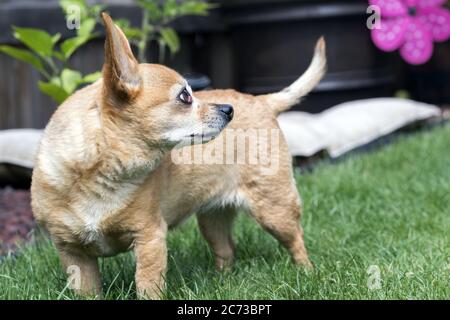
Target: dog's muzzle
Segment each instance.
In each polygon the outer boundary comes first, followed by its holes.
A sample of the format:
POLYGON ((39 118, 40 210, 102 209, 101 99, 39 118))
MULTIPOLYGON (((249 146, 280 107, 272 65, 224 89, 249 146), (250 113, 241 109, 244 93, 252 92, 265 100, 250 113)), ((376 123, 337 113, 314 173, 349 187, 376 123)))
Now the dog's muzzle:
POLYGON ((234 114, 234 110, 232 106, 228 104, 219 104, 215 106, 217 107, 217 109, 221 115, 221 116, 225 118, 227 122, 230 122, 233 118, 234 114))

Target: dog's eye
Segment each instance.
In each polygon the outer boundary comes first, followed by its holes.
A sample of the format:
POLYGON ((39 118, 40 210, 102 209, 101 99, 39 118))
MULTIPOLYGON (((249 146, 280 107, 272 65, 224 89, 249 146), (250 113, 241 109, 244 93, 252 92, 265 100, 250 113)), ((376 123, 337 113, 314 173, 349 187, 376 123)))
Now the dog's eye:
POLYGON ((188 89, 185 89, 179 94, 178 99, 185 104, 192 104, 193 100, 192 96, 190 94, 187 90, 188 89))

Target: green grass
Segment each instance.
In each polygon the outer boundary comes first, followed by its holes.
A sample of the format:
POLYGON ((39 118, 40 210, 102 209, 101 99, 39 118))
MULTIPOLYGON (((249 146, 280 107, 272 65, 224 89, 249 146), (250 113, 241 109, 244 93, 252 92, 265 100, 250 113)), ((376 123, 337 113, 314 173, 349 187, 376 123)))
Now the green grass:
MULTIPOLYGON (((308 272, 295 267, 284 249, 245 215, 241 215, 236 224, 237 259, 234 271, 224 274, 216 272, 210 251, 200 235, 193 219, 169 235, 169 266, 167 275, 168 289, 165 297, 172 299, 450 299, 450 124, 432 131, 404 138, 375 152, 353 156, 336 165, 322 163, 311 173, 299 173, 297 179, 305 206, 303 221, 306 244, 316 269, 308 272), (367 270, 372 264, 380 267, 381 289, 370 290, 367 285, 369 277, 367 270)), ((65 275, 60 267, 55 250, 49 241, 42 241, 23 247, 16 257, 6 257, 0 265, 0 299, 68 299, 75 298, 65 287, 65 275)), ((105 297, 109 299, 135 299, 134 282, 134 260, 130 253, 102 261, 105 297)))

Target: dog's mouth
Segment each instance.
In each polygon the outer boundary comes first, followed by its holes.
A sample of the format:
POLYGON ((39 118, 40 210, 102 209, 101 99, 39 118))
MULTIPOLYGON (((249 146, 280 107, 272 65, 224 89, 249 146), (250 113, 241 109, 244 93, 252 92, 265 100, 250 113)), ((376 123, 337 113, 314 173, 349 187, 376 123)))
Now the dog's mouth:
POLYGON ((166 138, 169 143, 175 142, 175 147, 180 147, 198 145, 205 144, 217 138, 230 122, 233 117, 227 117, 215 116, 207 122, 204 122, 199 126, 195 128, 192 128, 190 132, 185 129, 176 129, 166 134, 166 138))
POLYGON ((204 144, 209 142, 217 138, 225 128, 229 122, 220 122, 218 125, 217 123, 208 125, 206 129, 204 128, 198 132, 194 132, 184 137, 181 142, 184 145, 195 145, 204 144))
POLYGON ((220 134, 223 129, 222 127, 222 129, 215 131, 211 131, 199 133, 194 133, 185 138, 185 140, 187 140, 191 142, 191 144, 199 144, 206 143, 210 141, 215 139, 220 134))

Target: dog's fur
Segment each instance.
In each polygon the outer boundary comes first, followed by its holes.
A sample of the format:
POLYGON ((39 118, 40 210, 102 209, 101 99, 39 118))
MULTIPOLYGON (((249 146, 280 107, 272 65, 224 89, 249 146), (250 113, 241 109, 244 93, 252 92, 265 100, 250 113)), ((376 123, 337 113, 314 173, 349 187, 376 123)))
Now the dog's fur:
MULTIPOLYGON (((105 60, 102 79, 72 95, 56 111, 46 129, 38 154, 32 182, 32 208, 37 221, 48 230, 60 254, 64 267, 75 265, 81 269, 81 285, 76 291, 81 294, 100 294, 101 283, 97 260, 98 256, 110 256, 133 248, 136 258, 136 284, 139 297, 159 298, 164 285, 164 274, 166 267, 166 232, 193 213, 197 213, 199 228, 215 254, 217 268, 229 267, 233 260, 234 244, 231 236, 233 219, 238 209, 243 208, 288 249, 297 265, 310 266, 299 221, 301 204, 293 176, 291 158, 285 141, 280 134, 276 159, 278 166, 276 175, 263 175, 261 164, 174 164, 170 151, 179 143, 188 143, 192 137, 200 137, 206 142, 219 135, 229 121, 226 131, 236 129, 279 129, 276 116, 296 103, 318 83, 324 74, 326 64, 324 39, 319 40, 312 63, 303 76, 288 88, 278 93, 255 97, 230 90, 215 90, 195 93, 192 105, 185 105, 177 99, 179 92, 188 84, 179 74, 163 66, 137 63, 125 36, 108 15, 102 14, 106 29, 105 60), (231 104, 234 108, 234 119, 224 114, 220 103, 231 104)), ((199 146, 206 148, 218 139, 199 146)))

